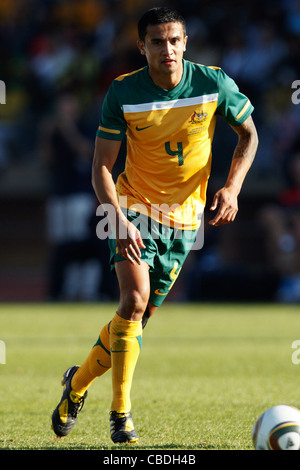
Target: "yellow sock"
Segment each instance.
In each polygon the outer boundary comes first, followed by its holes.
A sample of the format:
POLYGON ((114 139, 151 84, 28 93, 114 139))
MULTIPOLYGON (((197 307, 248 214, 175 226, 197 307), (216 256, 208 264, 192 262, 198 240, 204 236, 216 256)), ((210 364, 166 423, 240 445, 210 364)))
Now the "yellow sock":
POLYGON ((133 375, 142 344, 142 321, 130 321, 123 318, 116 314, 111 323, 110 332, 110 344, 112 368, 112 375, 113 397, 111 406, 111 410, 123 413, 129 412, 131 408, 130 394, 133 375))
POLYGON ((73 376, 71 384, 72 389, 79 395, 83 395, 94 380, 108 371, 111 367, 110 347, 109 340, 109 323, 101 331, 98 340, 92 349, 84 363, 79 368, 73 376))

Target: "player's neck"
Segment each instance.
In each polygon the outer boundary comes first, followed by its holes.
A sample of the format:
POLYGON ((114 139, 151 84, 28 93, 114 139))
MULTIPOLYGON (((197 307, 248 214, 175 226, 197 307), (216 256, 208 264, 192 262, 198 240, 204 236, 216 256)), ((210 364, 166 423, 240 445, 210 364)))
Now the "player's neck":
POLYGON ((182 77, 183 71, 183 67, 180 67, 174 74, 170 74, 156 73, 152 71, 150 67, 149 68, 149 75, 154 83, 161 88, 162 88, 169 91, 175 88, 180 82, 182 77))

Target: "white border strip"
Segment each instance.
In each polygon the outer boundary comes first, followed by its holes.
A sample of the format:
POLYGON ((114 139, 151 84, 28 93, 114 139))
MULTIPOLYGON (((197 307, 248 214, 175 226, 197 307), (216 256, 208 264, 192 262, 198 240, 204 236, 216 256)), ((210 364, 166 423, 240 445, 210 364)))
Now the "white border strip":
POLYGON ((213 102, 218 100, 218 93, 204 95, 190 98, 186 98, 175 100, 144 103, 133 105, 123 105, 123 113, 130 113, 150 111, 178 108, 189 106, 197 105, 209 102, 213 102))

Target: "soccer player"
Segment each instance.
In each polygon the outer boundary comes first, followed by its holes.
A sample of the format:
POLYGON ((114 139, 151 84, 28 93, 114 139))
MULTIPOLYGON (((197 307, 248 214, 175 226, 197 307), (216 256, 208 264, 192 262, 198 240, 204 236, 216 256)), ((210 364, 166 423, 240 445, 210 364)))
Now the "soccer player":
POLYGON ((101 331, 96 343, 81 366, 73 366, 66 371, 63 378, 64 390, 62 397, 52 416, 53 430, 60 437, 72 431, 87 394, 87 389, 95 379, 111 369, 113 393, 110 416, 110 429, 113 442, 135 442, 139 439, 131 417, 130 391, 135 368, 142 344, 142 331, 148 319, 163 302, 176 279, 197 233, 206 201, 206 191, 211 165, 211 147, 215 126, 216 115, 221 115, 238 136, 226 183, 214 196, 210 210, 216 211, 209 223, 215 227, 234 222, 238 209, 238 195, 255 155, 258 142, 256 130, 251 116, 253 107, 248 98, 240 92, 234 81, 219 68, 201 65, 184 60, 183 56, 187 43, 185 22, 179 13, 164 7, 148 10, 139 21, 137 46, 148 62, 146 67, 116 78, 111 84, 103 104, 101 119, 96 138, 92 176, 94 190, 108 217, 112 232, 109 242, 111 253, 111 267, 116 272, 120 289, 120 301, 116 312, 112 312, 112 319, 101 331), (127 153, 125 170, 118 178, 116 186, 112 178, 112 170, 125 134, 127 135, 127 153))

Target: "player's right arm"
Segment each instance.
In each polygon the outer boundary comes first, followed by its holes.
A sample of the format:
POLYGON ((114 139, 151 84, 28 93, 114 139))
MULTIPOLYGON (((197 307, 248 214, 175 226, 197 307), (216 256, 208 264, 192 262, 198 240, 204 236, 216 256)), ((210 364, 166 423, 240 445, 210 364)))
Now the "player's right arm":
POLYGON ((139 230, 131 223, 127 219, 120 208, 115 186, 112 175, 112 171, 120 150, 121 141, 117 140, 109 140, 97 136, 96 138, 93 162, 92 171, 92 184, 96 195, 99 201, 103 206, 112 209, 106 212, 108 219, 115 234, 118 252, 120 254, 131 262, 140 264, 140 258, 141 256, 140 247, 144 248, 144 246, 139 230), (127 238, 119 235, 127 233, 127 238))

